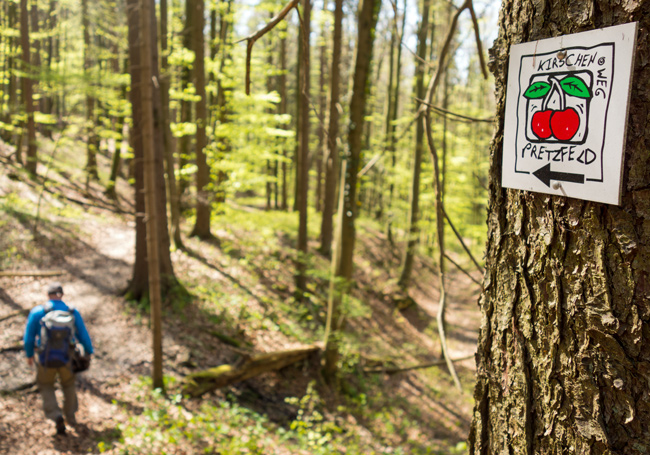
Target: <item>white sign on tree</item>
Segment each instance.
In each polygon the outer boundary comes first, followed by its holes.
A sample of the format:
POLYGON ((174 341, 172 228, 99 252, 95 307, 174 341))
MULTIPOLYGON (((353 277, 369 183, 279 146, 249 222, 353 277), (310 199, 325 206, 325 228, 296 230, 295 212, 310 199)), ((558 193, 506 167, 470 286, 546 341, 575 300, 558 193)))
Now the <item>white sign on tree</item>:
POLYGON ((502 185, 505 187, 566 196, 613 204, 620 204, 624 150, 630 87, 636 38, 637 22, 612 27, 511 46, 506 102, 502 171, 502 185))

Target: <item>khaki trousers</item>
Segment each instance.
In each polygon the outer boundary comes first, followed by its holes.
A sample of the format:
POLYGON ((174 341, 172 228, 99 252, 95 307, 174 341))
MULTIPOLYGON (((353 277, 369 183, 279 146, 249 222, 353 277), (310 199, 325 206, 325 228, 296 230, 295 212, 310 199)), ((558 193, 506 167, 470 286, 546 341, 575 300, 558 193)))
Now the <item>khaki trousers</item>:
POLYGON ((36 380, 43 403, 43 409, 45 414, 48 419, 55 420, 62 415, 61 410, 58 405, 55 394, 55 384, 57 376, 59 377, 64 397, 64 410, 66 419, 69 423, 73 423, 75 418, 75 414, 78 408, 78 404, 75 386, 75 376, 70 367, 66 366, 58 368, 47 368, 37 363, 37 375, 36 380))

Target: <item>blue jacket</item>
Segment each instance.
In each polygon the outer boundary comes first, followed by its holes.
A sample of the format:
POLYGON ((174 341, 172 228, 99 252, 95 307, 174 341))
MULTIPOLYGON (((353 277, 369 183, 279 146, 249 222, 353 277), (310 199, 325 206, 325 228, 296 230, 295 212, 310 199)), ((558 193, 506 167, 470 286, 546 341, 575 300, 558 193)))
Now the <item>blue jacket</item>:
MULTIPOLYGON (((40 330, 41 326, 40 321, 45 315, 45 305, 39 305, 32 309, 29 315, 24 336, 24 348, 27 358, 33 357, 35 348, 40 346, 40 330)), ((93 349, 91 340, 80 313, 74 308, 73 312, 75 319, 75 326, 76 332, 73 336, 83 345, 86 354, 93 354, 93 349)), ((52 310, 58 310, 69 311, 69 307, 61 300, 49 300, 52 306, 52 310)))

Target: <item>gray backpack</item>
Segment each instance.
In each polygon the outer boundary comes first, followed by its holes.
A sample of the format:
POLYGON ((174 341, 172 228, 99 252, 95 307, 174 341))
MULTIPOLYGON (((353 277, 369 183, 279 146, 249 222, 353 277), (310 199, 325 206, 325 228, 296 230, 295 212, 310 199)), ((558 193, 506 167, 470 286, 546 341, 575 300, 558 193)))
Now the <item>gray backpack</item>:
POLYGON ((74 345, 75 321, 74 311, 71 307, 68 311, 58 310, 53 310, 51 303, 44 308, 46 313, 40 322, 41 324, 39 358, 40 364, 46 367, 57 368, 67 365, 71 359, 71 353, 74 345))

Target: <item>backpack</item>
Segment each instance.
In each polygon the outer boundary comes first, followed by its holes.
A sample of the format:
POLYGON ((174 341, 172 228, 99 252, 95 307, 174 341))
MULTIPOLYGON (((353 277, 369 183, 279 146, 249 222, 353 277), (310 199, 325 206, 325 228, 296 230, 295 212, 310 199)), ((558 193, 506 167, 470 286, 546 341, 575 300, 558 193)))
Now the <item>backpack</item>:
POLYGON ((75 322, 74 311, 71 307, 68 311, 60 310, 53 310, 50 303, 45 309, 45 316, 40 320, 41 328, 41 341, 39 357, 40 364, 46 367, 55 368, 63 367, 69 363, 71 358, 71 346, 73 346, 73 342, 75 330, 75 322))

